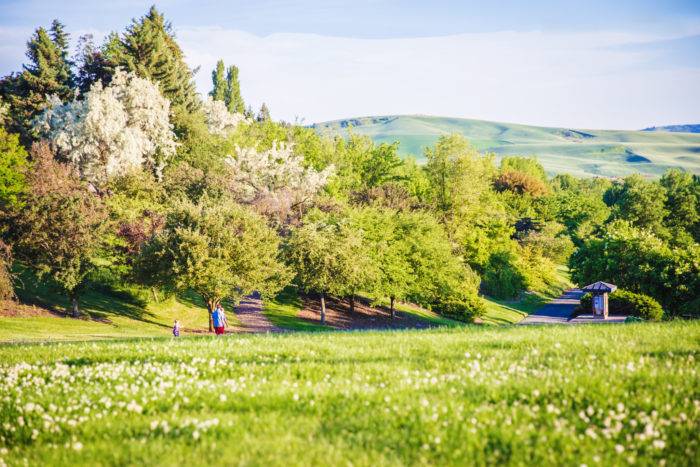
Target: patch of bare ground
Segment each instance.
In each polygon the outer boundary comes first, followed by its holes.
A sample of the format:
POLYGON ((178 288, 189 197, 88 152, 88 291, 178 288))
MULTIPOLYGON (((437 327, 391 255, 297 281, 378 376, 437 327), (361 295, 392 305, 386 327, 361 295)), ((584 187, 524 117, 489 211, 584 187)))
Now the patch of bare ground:
MULTIPOLYGON (((389 308, 383 307, 372 307, 369 300, 361 297, 356 297, 354 311, 351 311, 349 300, 343 300, 332 298, 326 298, 326 325, 331 328, 344 330, 365 329, 388 329, 427 328, 431 326, 428 322, 412 315, 396 311, 396 316, 392 319, 389 308)), ((320 298, 311 296, 302 296, 304 307, 296 317, 316 323, 320 323, 320 298)))

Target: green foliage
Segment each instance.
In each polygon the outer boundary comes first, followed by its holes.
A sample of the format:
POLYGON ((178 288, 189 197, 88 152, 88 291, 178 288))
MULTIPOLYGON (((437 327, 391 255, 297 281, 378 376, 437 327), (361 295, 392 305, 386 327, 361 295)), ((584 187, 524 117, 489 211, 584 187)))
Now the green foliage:
POLYGON ((658 183, 647 181, 639 175, 632 175, 625 178, 623 183, 614 185, 604 194, 604 200, 612 209, 613 218, 626 220, 636 227, 649 230, 658 234, 664 231, 663 221, 667 214, 665 207, 666 199, 666 190, 658 183))
POLYGON ((486 293, 496 298, 506 299, 515 297, 526 287, 526 279, 523 273, 518 266, 518 256, 512 251, 498 251, 491 254, 482 274, 483 281, 482 286, 486 293))
POLYGON ((28 42, 26 55, 30 62, 25 64, 21 73, 10 74, 0 80, 0 96, 9 106, 9 116, 8 131, 19 134, 23 144, 28 147, 33 139, 32 124, 33 118, 43 110, 48 96, 55 95, 64 100, 69 98, 72 94, 73 78, 67 56, 67 36, 61 23, 55 20, 49 32, 42 27, 37 28, 28 42))
POLYGON ((138 76, 158 82, 164 96, 170 100, 175 107, 180 106, 191 112, 199 108, 199 101, 197 96, 192 72, 184 61, 184 55, 175 39, 171 24, 166 21, 162 14, 153 5, 148 13, 131 24, 118 42, 109 47, 107 58, 120 66, 124 67, 129 71, 134 71, 138 76))
POLYGON ((163 230, 155 235, 143 248, 136 269, 137 276, 142 283, 164 286, 183 292, 190 290, 195 292, 203 298, 210 313, 216 305, 226 298, 237 301, 254 291, 258 291, 264 296, 273 296, 287 283, 288 273, 278 259, 279 239, 275 232, 268 228, 262 218, 231 202, 221 200, 216 203, 208 203, 204 199, 198 206, 188 202, 180 202, 168 212, 163 230))
POLYGON ((666 203, 665 205, 667 213, 664 224, 673 229, 685 231, 697 242, 700 242, 700 179, 694 177, 689 173, 681 171, 677 169, 673 169, 666 172, 660 180, 660 185, 666 189, 666 203))
MULTIPOLYGON (((224 95, 224 100, 229 111, 233 113, 245 114, 245 104, 241 94, 239 79, 239 70, 237 66, 233 65, 227 69, 226 76, 226 87, 224 95)), ((260 113, 263 114, 263 121, 270 120, 269 112, 264 103, 260 113)))
POLYGON ((209 94, 213 100, 225 101, 226 98, 227 84, 225 73, 225 65, 223 60, 218 60, 216 66, 215 70, 212 71, 212 90, 209 94))
POLYGON ((13 134, 7 133, 4 128, 0 127, 0 211, 16 207, 19 199, 26 188, 25 175, 27 167, 27 154, 24 148, 20 145, 18 136, 13 134))
POLYGON ((473 322, 474 318, 482 316, 486 312, 486 308, 482 300, 481 301, 477 295, 471 295, 464 298, 442 301, 435 305, 435 310, 445 317, 451 319, 464 322, 473 322))
POLYGON ((360 291, 369 286, 376 273, 370 258, 365 253, 362 234, 350 224, 333 216, 317 213, 303 225, 293 230, 285 245, 285 256, 287 263, 296 273, 296 281, 300 288, 306 292, 339 296, 346 296, 360 291))
POLYGON ((259 122, 267 122, 271 121, 271 117, 269 109, 265 102, 263 103, 255 119, 259 122))
POLYGON ((501 161, 500 168, 503 173, 510 172, 519 172, 530 176, 546 184, 547 180, 547 176, 544 168, 536 157, 506 156, 501 161))
POLYGON ((613 283, 624 289, 637 293, 644 293, 659 301, 666 309, 674 313, 686 303, 696 300, 700 293, 700 246, 696 244, 680 248, 672 248, 661 239, 650 232, 633 227, 629 222, 617 220, 607 225, 605 231, 601 236, 589 239, 573 254, 570 260, 573 280, 579 284, 586 284, 601 280, 613 283))
MULTIPOLYGON (((633 316, 652 321, 659 321, 663 316, 663 310, 660 304, 655 300, 647 295, 627 291, 619 289, 610 294, 608 299, 609 313, 613 315, 626 315, 633 316)), ((583 312, 590 312, 592 308, 592 298, 591 294, 586 294, 582 297, 579 309, 583 312)))
POLYGON ((19 258, 42 278, 49 278, 71 299, 73 315, 79 315, 78 300, 80 290, 85 284, 85 278, 95 266, 93 260, 102 242, 107 216, 106 210, 100 197, 90 191, 71 168, 54 160, 52 152, 45 143, 37 144, 32 149, 34 164, 28 176, 28 189, 21 199, 22 207, 12 227, 15 248, 19 258))

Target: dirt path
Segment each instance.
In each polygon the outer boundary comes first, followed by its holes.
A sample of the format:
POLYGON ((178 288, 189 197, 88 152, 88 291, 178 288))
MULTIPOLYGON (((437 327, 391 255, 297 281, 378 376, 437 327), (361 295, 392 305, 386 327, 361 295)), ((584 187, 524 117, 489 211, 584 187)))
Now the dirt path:
POLYGON ((230 328, 235 332, 254 333, 284 332, 284 330, 272 324, 266 316, 262 312, 262 301, 257 293, 243 299, 237 307, 235 307, 234 312, 241 325, 230 328))
POLYGON ((571 324, 570 320, 573 315, 575 308, 579 305, 581 296, 584 294, 580 289, 570 289, 558 298, 551 301, 538 310, 524 318, 519 324, 525 325, 536 324, 571 324))

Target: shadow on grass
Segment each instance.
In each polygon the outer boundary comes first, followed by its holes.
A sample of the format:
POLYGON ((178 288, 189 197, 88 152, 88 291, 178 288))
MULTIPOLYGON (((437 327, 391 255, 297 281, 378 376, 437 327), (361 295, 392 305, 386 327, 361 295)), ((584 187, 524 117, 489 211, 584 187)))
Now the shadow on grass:
MULTIPOLYGON (((112 317, 123 317, 163 327, 170 327, 153 320, 154 315, 146 311, 147 301, 128 290, 121 290, 98 284, 88 284, 79 296, 79 304, 81 312, 88 315, 89 319, 109 324, 112 317)), ((57 285, 48 280, 41 281, 28 269, 18 264, 15 269, 18 279, 15 291, 20 302, 24 304, 39 306, 59 316, 68 317, 69 300, 60 290, 57 285)))

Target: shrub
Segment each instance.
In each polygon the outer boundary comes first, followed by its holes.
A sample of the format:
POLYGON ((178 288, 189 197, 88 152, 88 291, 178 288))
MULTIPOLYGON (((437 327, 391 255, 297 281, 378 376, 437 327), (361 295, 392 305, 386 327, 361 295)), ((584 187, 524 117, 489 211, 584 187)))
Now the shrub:
POLYGON ((508 251, 502 251, 491 254, 484 272, 482 276, 483 281, 482 286, 484 290, 488 295, 501 299, 507 299, 516 297, 526 286, 526 278, 517 264, 518 259, 516 254, 508 251))
POLYGON ((481 316, 485 313, 485 307, 482 300, 476 295, 471 295, 458 299, 449 299, 435 304, 433 308, 441 315, 454 320, 466 322, 473 322, 474 318, 481 316))
MULTIPOLYGON (((657 321, 661 319, 664 313, 660 304, 650 296, 639 294, 619 289, 609 295, 609 313, 615 315, 626 315, 638 317, 646 320, 657 321)), ((592 296, 586 293, 581 299, 579 310, 586 312, 590 311, 592 307, 592 296)))

